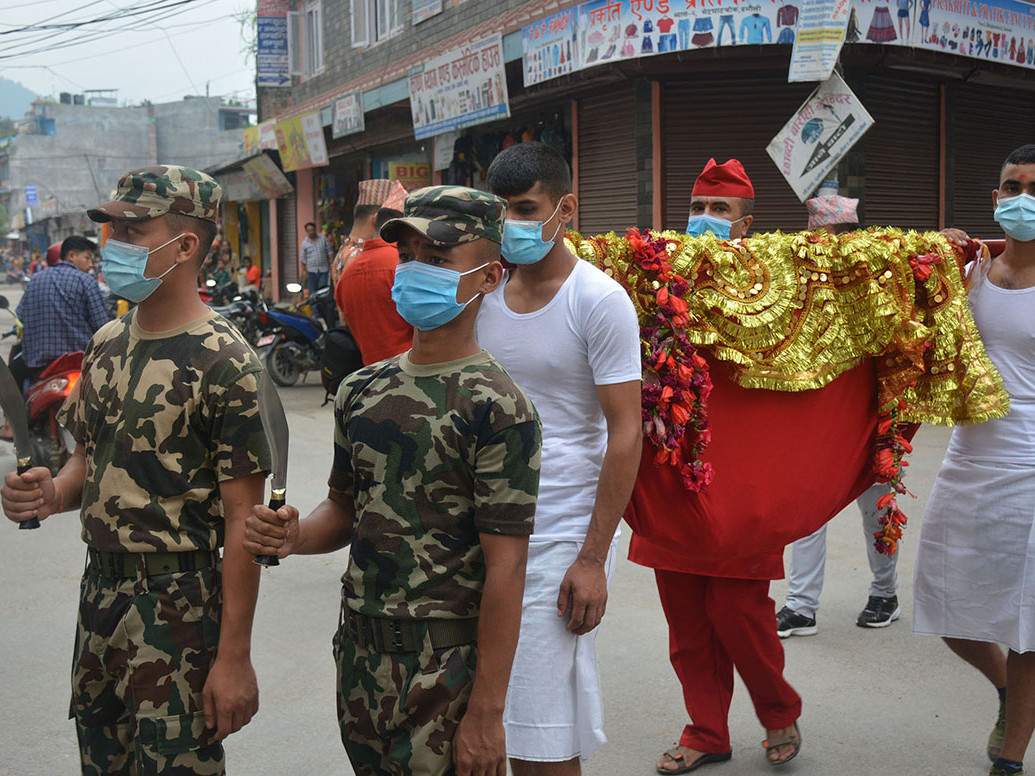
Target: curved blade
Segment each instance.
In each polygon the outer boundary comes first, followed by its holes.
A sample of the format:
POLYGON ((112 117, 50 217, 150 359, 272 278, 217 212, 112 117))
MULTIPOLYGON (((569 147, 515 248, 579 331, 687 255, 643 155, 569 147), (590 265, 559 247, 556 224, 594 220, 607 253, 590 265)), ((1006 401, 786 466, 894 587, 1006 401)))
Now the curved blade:
POLYGON ((259 411, 271 453, 272 461, 272 489, 286 488, 286 480, 289 438, 289 429, 285 411, 278 392, 269 375, 264 368, 259 383, 259 411))
POLYGON ((32 449, 27 415, 23 396, 6 362, 0 359, 0 404, 10 424, 19 461, 30 458, 32 449))

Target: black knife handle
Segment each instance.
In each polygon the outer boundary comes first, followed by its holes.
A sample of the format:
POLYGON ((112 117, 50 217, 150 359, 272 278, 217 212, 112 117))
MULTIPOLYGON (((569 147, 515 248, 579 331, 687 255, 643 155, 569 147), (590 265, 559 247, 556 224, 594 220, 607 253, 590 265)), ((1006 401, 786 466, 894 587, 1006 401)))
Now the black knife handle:
MULTIPOLYGON (((286 488, 275 489, 271 490, 271 497, 267 507, 275 512, 286 503, 286 488)), ((270 567, 279 565, 279 558, 275 555, 259 555, 254 558, 254 562, 263 566, 270 567)))
MULTIPOLYGON (((40 521, 35 517, 19 523, 19 530, 25 530, 36 529, 40 527, 40 521)), ((20 458, 18 461, 17 474, 23 474, 32 467, 31 458, 20 458)))

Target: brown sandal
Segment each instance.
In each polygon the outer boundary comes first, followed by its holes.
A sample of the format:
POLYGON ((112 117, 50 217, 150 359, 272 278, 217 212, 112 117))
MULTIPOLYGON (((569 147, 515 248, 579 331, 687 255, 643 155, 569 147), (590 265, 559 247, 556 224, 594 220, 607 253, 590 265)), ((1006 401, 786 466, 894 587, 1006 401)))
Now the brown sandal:
MULTIPOLYGON (((656 771, 660 774, 681 774, 690 772, 704 765, 709 764, 729 761, 732 755, 731 751, 724 753, 704 753, 691 763, 674 769, 666 769, 656 766, 656 771)), ((679 750, 687 748, 678 744, 663 753, 662 757, 667 757, 678 765, 686 761, 686 756, 679 750)))
POLYGON ((763 741, 762 745, 766 753, 766 762, 772 766, 780 766, 789 762, 797 756, 800 751, 802 743, 802 734, 796 721, 785 730, 794 729, 790 732, 785 732, 772 738, 763 741), (768 753, 773 750, 788 745, 794 746, 794 750, 790 755, 783 759, 774 761, 768 757, 768 753))

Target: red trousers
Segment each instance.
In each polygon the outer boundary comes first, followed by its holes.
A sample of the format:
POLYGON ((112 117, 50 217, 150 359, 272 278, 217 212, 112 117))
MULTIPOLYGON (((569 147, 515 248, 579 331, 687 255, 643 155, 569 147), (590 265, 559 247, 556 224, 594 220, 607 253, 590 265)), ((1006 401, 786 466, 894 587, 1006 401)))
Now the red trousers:
POLYGON ((730 751, 728 714, 734 686, 734 667, 739 672, 750 694, 759 721, 768 730, 782 729, 797 720, 801 712, 801 698, 783 677, 784 651, 776 632, 774 604, 768 593, 770 580, 739 579, 707 576, 655 569, 656 579, 670 634, 670 659, 682 686, 685 704, 691 721, 680 738, 680 744, 705 753, 724 753, 730 751))

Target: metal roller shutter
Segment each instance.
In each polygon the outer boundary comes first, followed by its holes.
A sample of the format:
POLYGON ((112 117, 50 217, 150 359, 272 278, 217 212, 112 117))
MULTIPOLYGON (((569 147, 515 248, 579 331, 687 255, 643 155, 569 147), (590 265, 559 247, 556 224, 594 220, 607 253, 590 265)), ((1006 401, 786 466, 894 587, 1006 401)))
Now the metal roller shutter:
POLYGON ((939 225, 939 167, 940 99, 938 86, 933 83, 909 80, 902 76, 871 75, 866 80, 862 101, 876 122, 860 142, 865 147, 865 199, 863 203, 864 221, 867 226, 892 226, 914 229, 937 229, 939 225))
POLYGON ((296 207, 296 199, 291 196, 277 201, 280 274, 282 292, 286 283, 297 282, 299 277, 299 252, 296 207))
POLYGON ((955 90, 955 110, 958 120, 948 152, 954 154, 955 167, 952 223, 947 225, 962 228, 970 234, 981 237, 1002 237, 1002 230, 993 220, 992 191, 999 185, 999 172, 1006 156, 1021 145, 1035 142, 1035 93, 962 83, 955 90))
POLYGON ((756 191, 753 231, 798 231, 807 224, 807 211, 766 152, 767 145, 815 88, 812 84, 787 83, 785 71, 768 75, 727 78, 713 77, 666 82, 662 88, 663 223, 666 228, 682 231, 686 228, 691 190, 695 179, 711 156, 721 163, 736 157, 743 163, 756 191))
POLYGON ((630 83, 612 88, 608 93, 580 99, 578 104, 579 230, 586 235, 602 234, 613 230, 623 233, 626 228, 637 225, 637 184, 635 128, 636 124, 634 88, 630 83))

